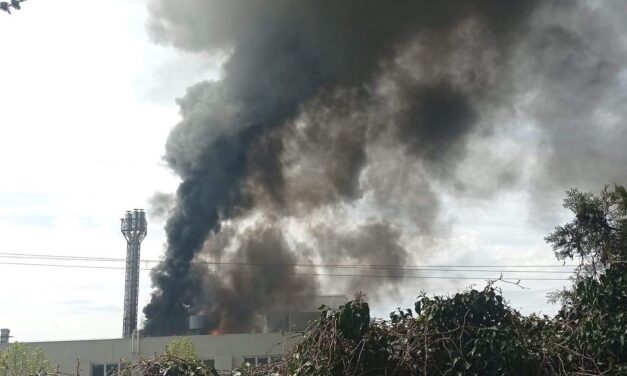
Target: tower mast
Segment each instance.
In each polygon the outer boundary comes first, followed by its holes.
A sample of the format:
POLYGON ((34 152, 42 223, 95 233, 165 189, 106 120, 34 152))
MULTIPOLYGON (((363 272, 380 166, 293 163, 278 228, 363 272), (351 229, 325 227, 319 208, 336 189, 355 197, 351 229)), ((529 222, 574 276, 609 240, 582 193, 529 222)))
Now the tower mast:
POLYGON ((138 305, 139 276, 140 256, 140 244, 147 234, 147 224, 145 212, 139 209, 135 209, 132 211, 127 211, 125 215, 121 220, 121 231, 127 242, 124 301, 123 326, 123 338, 130 338, 137 327, 138 305))

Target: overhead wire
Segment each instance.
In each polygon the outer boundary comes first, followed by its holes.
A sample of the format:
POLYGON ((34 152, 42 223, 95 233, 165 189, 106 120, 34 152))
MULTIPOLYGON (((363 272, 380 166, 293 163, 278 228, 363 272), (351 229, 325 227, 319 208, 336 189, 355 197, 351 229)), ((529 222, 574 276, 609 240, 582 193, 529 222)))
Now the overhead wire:
MULTIPOLYGON (((431 271, 460 272, 460 271, 479 272, 493 272, 495 268, 574 268, 574 265, 524 265, 520 264, 516 265, 437 265, 383 265, 361 264, 328 264, 306 263, 262 263, 240 262, 215 262, 200 260, 195 260, 194 263, 207 265, 254 266, 264 267, 271 266, 282 267, 286 266, 304 268, 371 269, 378 270, 431 271), (492 268, 490 269, 476 269, 478 268, 492 268)), ((0 252, 0 258, 35 259, 49 260, 72 261, 125 262, 124 258, 116 258, 85 256, 53 255, 47 254, 19 253, 12 253, 0 252)), ((571 274, 573 270, 535 270, 525 269, 523 270, 502 270, 508 272, 571 274)), ((163 260, 153 260, 147 259, 140 261, 144 263, 159 263, 163 260)))
MULTIPOLYGON (((299 272, 293 273, 288 272, 279 274, 285 275, 302 276, 331 277, 375 278, 398 279, 437 279, 460 280, 481 280, 500 279, 512 281, 522 280, 529 281, 567 281, 570 279, 564 278, 547 278, 525 277, 503 277, 503 273, 509 271, 492 271, 491 272, 500 273, 501 277, 483 277, 427 275, 384 274, 350 274, 328 273, 303 273, 299 272)), ((104 265, 84 265, 68 264, 32 263, 22 262, 0 261, 0 265, 31 266, 48 267, 69 268, 92 269, 124 270, 124 267, 104 265)), ((219 273, 236 274, 256 274, 252 271, 232 270, 214 270, 213 272, 219 273)), ((142 270, 149 271, 153 268, 140 268, 142 270)))

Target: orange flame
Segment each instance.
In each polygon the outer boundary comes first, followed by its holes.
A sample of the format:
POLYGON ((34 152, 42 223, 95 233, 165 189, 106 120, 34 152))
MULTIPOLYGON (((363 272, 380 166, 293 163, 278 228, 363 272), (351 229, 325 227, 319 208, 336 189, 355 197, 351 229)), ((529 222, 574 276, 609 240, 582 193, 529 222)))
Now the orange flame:
POLYGON ((214 328, 216 329, 212 329, 209 334, 213 336, 217 335, 221 335, 222 334, 222 330, 219 328, 214 328))

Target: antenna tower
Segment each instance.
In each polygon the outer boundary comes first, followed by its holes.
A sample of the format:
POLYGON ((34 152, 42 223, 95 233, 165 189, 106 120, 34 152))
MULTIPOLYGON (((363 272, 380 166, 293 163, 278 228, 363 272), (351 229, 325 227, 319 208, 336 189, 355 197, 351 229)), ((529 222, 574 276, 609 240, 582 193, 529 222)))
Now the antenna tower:
POLYGON ((124 303, 123 324, 123 338, 130 338, 137 328, 138 306, 139 275, 140 257, 140 244, 147 234, 147 224, 145 212, 139 209, 135 209, 132 211, 127 211, 125 215, 121 220, 121 231, 127 242, 127 249, 125 279, 124 303))

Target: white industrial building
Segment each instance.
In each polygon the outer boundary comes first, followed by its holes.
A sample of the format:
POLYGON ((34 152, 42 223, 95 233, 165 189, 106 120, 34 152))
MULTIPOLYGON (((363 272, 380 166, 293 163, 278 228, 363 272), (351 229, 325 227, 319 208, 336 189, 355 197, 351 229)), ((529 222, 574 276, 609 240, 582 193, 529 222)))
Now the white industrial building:
MULTIPOLYGON (((298 332, 304 330, 308 323, 319 315, 317 308, 322 304, 336 309, 347 301, 346 296, 313 296, 303 300, 308 303, 297 312, 279 311, 267 313, 266 318, 265 332, 236 334, 155 337, 140 337, 135 334, 129 338, 69 341, 29 342, 28 345, 41 348, 51 360, 53 366, 59 366, 59 370, 66 374, 84 376, 104 376, 117 375, 117 371, 121 364, 162 354, 170 342, 188 337, 194 343, 198 357, 206 363, 219 370, 231 370, 245 363, 258 364, 266 362, 273 357, 282 355, 298 341, 298 332)), ((3 332, 3 342, 7 342, 9 334, 6 328, 3 332)), ((11 344, 0 343, 0 352, 11 344)))
MULTIPOLYGON (((164 352, 168 344, 175 340, 186 338, 181 336, 171 336, 167 337, 135 337, 119 339, 86 340, 74 341, 32 342, 27 345, 41 348, 52 361, 53 366, 59 366, 60 371, 67 374, 75 375, 78 367, 78 375, 83 376, 102 376, 117 375, 117 371, 120 365, 128 362, 132 362, 142 357, 147 358, 164 352)), ((195 335, 190 337, 195 346, 198 357, 206 363, 220 370, 231 370, 246 362, 253 364, 257 364, 268 361, 271 357, 280 355, 293 346, 298 337, 287 333, 249 333, 243 334, 208 335, 195 335)), ((0 352, 9 345, 0 344, 0 352)))

